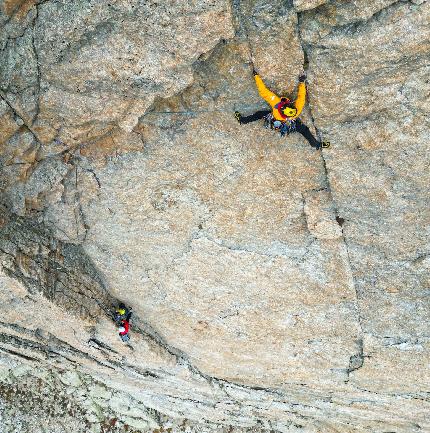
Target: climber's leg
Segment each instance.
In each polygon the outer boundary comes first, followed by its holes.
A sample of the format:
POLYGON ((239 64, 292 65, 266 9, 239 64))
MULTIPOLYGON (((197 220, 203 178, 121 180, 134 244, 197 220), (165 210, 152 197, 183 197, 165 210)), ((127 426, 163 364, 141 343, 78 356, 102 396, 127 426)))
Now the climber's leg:
POLYGON ((302 123, 300 119, 296 119, 296 131, 300 133, 303 137, 305 137, 311 146, 317 149, 317 150, 321 148, 321 144, 312 134, 307 126, 302 123))
POLYGON ((242 116, 239 112, 235 112, 235 116, 239 122, 239 123, 244 124, 252 122, 263 118, 272 112, 269 110, 262 110, 248 116, 242 116))

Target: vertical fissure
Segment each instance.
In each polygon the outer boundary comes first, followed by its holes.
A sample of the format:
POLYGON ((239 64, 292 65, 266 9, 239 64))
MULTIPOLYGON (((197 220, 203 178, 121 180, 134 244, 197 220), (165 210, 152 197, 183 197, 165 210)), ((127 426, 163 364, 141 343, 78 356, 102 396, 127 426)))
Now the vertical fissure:
POLYGON ((254 63, 254 58, 252 49, 249 37, 248 29, 242 11, 241 0, 232 0, 232 8, 234 19, 236 23, 236 36, 244 39, 248 49, 249 58, 249 62, 253 67, 254 63))
POLYGON ((35 6, 35 16, 33 21, 32 34, 32 47, 35 59, 36 65, 36 83, 34 95, 35 99, 35 114, 32 121, 32 126, 36 122, 40 112, 40 98, 41 78, 41 74, 40 63, 36 46, 35 42, 36 28, 39 15, 39 8, 37 4, 35 6))
MULTIPOLYGON (((321 150, 321 160, 324 176, 324 185, 329 194, 330 199, 333 204, 333 208, 336 220, 341 227, 342 237, 343 243, 345 248, 349 271, 355 294, 355 304, 357 319, 361 335, 364 333, 363 324, 359 303, 359 298, 357 286, 354 276, 348 242, 344 230, 343 224, 345 220, 340 216, 338 207, 334 199, 331 187, 329 172, 323 150, 321 150)), ((305 41, 301 32, 303 17, 301 12, 297 12, 297 36, 304 55, 303 69, 307 76, 310 66, 309 46, 305 41)), ((311 122, 316 132, 317 137, 319 141, 322 141, 322 134, 319 128, 317 127, 315 118, 313 112, 311 102, 308 95, 308 101, 309 113, 311 120, 311 122)), ((362 342, 362 336, 360 340, 362 342)))

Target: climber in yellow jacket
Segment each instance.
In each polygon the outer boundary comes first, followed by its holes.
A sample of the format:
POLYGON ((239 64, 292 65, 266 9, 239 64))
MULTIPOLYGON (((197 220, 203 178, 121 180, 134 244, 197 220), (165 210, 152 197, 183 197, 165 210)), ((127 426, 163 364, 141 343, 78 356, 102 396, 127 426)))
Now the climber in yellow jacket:
POLYGON ((271 106, 272 110, 262 110, 248 116, 243 116, 236 110, 235 115, 240 124, 246 124, 264 118, 266 121, 266 126, 279 130, 282 136, 290 133, 296 131, 303 135, 308 141, 310 145, 318 150, 322 147, 328 147, 326 143, 322 143, 315 139, 307 126, 302 123, 298 116, 299 116, 305 104, 306 96, 306 88, 305 81, 306 77, 303 73, 299 78, 298 94, 295 102, 291 102, 288 98, 278 96, 267 88, 259 75, 254 68, 253 72, 258 91, 261 97, 271 106))

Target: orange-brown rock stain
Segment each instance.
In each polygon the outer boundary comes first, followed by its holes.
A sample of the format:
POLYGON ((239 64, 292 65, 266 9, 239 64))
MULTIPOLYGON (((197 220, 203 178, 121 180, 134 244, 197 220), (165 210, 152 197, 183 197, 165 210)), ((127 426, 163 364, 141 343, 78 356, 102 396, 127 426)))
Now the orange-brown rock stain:
POLYGON ((25 17, 31 8, 36 4, 36 0, 5 0, 3 4, 3 10, 6 15, 10 16, 14 15, 17 19, 21 19, 25 17))
POLYGON ((34 210, 39 211, 43 210, 43 204, 40 200, 36 198, 32 198, 26 197, 25 200, 25 206, 26 210, 30 211, 34 210))
POLYGON ((4 115, 0 116, 0 146, 1 146, 7 142, 16 132, 19 128, 19 127, 15 122, 13 118, 12 111, 8 110, 4 115))

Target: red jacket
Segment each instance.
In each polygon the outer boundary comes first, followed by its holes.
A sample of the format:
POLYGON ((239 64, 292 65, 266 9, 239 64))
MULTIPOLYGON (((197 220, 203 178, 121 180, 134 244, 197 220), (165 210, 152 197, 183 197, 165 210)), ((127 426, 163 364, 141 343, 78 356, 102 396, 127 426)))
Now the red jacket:
POLYGON ((129 328, 130 326, 128 321, 124 320, 121 323, 121 324, 124 328, 125 329, 124 331, 119 333, 121 335, 125 335, 129 332, 129 328))

